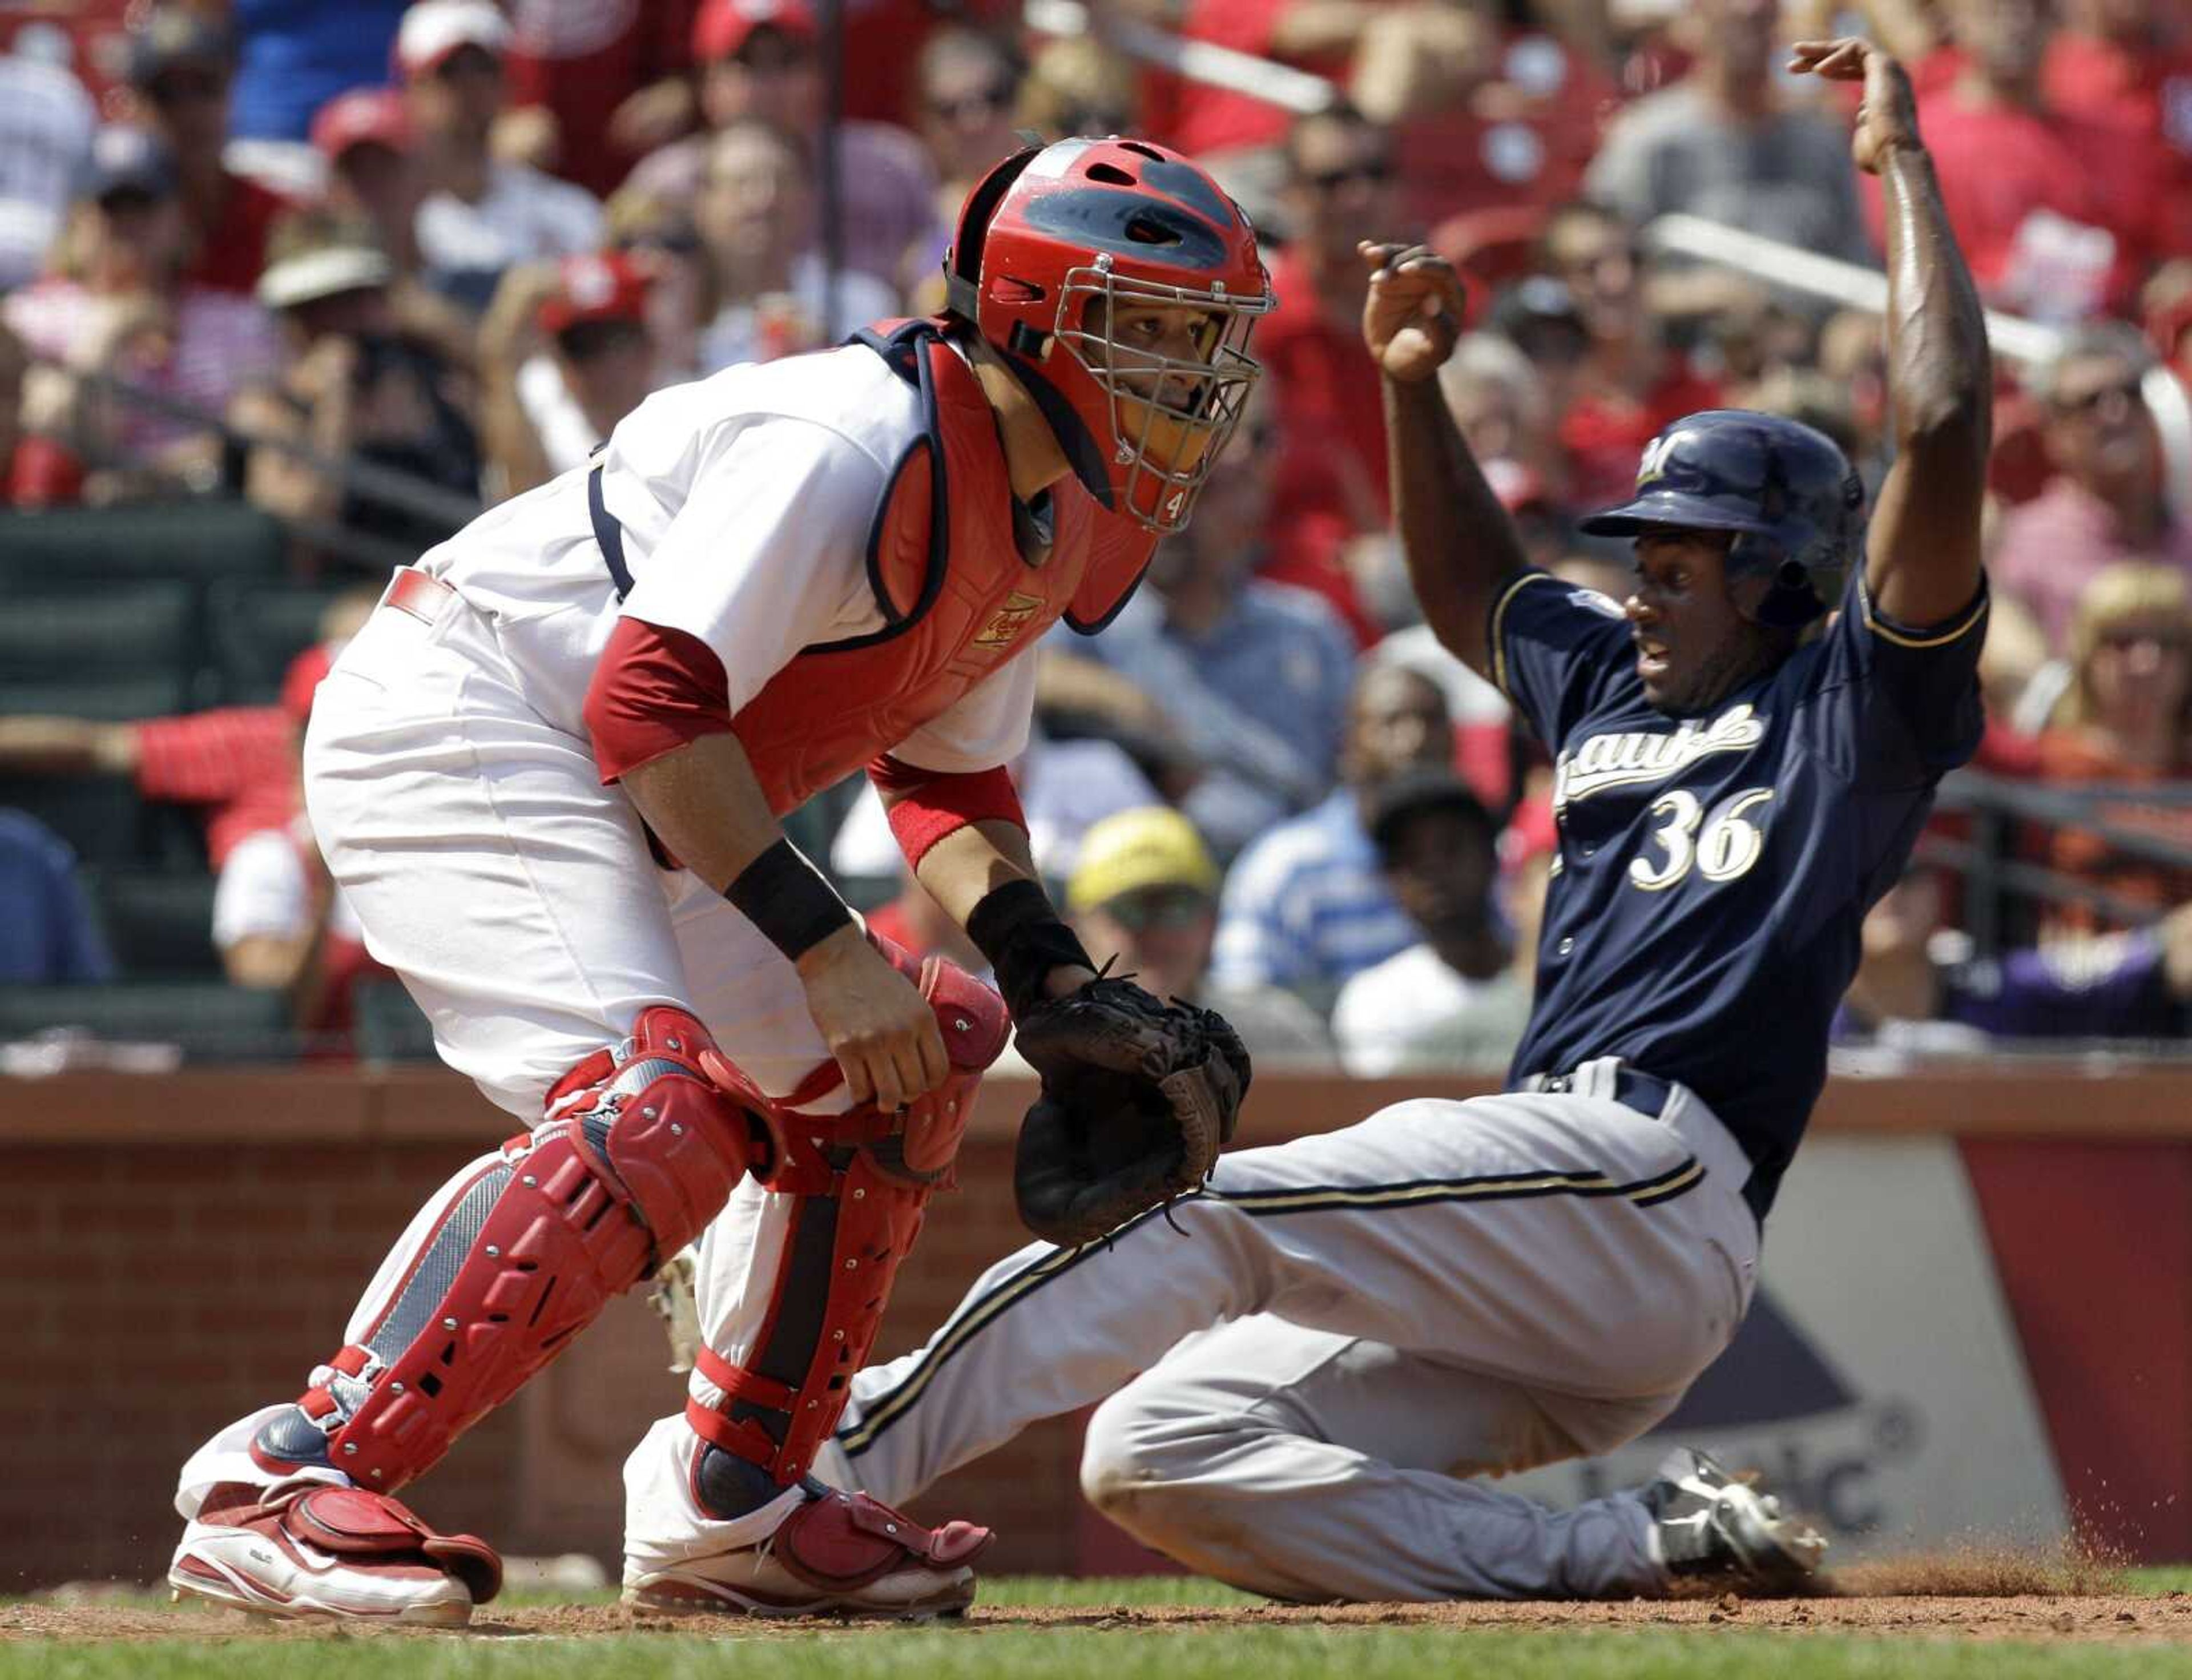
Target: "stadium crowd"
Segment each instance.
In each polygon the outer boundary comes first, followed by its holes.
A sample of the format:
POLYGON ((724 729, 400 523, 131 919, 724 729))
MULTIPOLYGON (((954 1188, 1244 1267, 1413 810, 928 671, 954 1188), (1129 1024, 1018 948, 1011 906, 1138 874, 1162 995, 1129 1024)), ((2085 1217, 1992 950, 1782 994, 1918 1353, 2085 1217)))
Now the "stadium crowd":
MULTIPOLYGON (((1280 305, 1250 346, 1268 372, 1188 531, 1163 546, 1140 595, 1100 638, 1055 631, 1042 650, 1039 733, 1017 770, 1038 854, 1089 941, 1159 989, 1219 1008, 1267 1060, 1377 1075, 1503 1063, 1526 1017, 1539 905, 1557 841, 1548 767, 1504 705, 1419 626, 1389 529, 1379 380, 1359 336, 1363 236, 1428 239, 1470 277, 1473 329, 1442 376, 1447 401, 1538 561, 1581 586, 1626 595, 1626 548, 1577 533, 1580 511, 1625 495, 1641 445, 1674 416, 1719 405, 1787 413, 1831 435, 1878 484, 1885 434, 1878 317, 1656 249, 1660 218, 1696 216, 1842 263, 1877 266, 1879 205, 1852 167, 1841 91, 1783 75, 1785 43, 1836 28, 1824 0, 1117 0, 1087 36, 1033 33, 1008 0, 842 0, 837 66, 810 0, 84 3, 1 20, 0 402, 0 1041, 79 1020, 124 1036, 180 1029, 142 1012, 84 1017, 54 987, 161 980, 255 994, 284 1045, 414 1047, 300 822, 295 747, 317 677, 399 564, 485 506, 572 468, 651 390, 834 342, 873 319, 936 310, 949 219, 969 183, 1026 133, 1142 133, 1207 162, 1266 231, 1280 305), (1329 80, 1336 97, 1312 115, 1154 70, 1112 44, 1115 20, 1247 52, 1329 80), (114 570, 114 552, 150 553, 221 507, 190 563, 114 570), (259 573, 223 574, 240 517, 265 536, 259 573)), ((1875 911, 1842 1023, 1848 1042, 1959 1049, 1996 1037, 2183 1036, 2192 978, 2192 506, 2172 496, 2164 381, 2192 374, 2192 9, 2166 0, 1872 0, 1858 21, 1910 64, 1952 218, 1990 306, 2053 332, 2034 354, 1998 357, 1985 772, 2065 801, 2054 820, 1944 814, 1937 834, 2068 887, 1976 917, 1972 881, 1923 864, 1875 911)), ((878 923, 919 949, 956 936, 906 877, 872 793, 848 785, 802 813, 795 832, 878 923)))

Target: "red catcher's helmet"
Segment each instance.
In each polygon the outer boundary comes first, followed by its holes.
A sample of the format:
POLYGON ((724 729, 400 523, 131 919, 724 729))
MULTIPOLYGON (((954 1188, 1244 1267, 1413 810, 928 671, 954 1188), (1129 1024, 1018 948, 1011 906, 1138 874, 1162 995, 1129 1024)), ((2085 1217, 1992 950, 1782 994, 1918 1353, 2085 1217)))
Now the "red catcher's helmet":
POLYGON ((1260 369, 1245 352, 1250 325, 1276 302, 1247 217, 1202 169, 1179 153, 1139 140, 1077 138, 1025 150, 998 163, 968 196, 945 264, 947 311, 973 325, 1004 357, 1046 416, 1078 479, 1102 505, 1162 534, 1184 527, 1201 486, 1232 432, 1260 369), (1199 360, 1184 360, 1118 341, 1110 332, 1122 311, 1151 306, 1193 307, 1208 318, 1199 360))

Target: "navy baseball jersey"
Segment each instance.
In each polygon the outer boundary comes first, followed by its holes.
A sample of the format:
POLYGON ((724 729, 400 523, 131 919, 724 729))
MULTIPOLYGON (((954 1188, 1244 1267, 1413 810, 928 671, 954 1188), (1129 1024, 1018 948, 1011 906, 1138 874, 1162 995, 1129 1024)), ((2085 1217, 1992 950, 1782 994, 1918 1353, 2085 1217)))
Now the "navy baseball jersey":
POLYGON ((1862 917, 1900 875, 1943 774, 1970 759, 1984 726, 1975 671, 1985 631, 1986 594, 1949 624, 1923 629, 1897 626, 1870 609, 1860 574, 1833 623, 1777 667, 1694 717, 1670 717, 1647 702, 1623 609, 1608 597, 1531 570, 1496 600, 1488 625, 1494 677, 1555 756, 1559 849, 1548 891, 1533 1014, 1510 1071, 1510 1086, 1607 1055, 1689 1087, 1713 1108, 1753 1161, 1752 1205, 1763 1215, 1824 1083, 1830 1021, 1858 964, 1862 917))

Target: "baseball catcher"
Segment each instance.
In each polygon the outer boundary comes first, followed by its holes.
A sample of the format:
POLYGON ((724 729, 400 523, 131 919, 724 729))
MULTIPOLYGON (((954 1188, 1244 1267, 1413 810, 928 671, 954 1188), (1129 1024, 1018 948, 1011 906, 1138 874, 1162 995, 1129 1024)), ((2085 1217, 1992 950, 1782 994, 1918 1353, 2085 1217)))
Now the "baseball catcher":
POLYGON ((810 796, 865 767, 916 878, 989 956, 1047 1077, 1024 1157, 1024 1204, 1037 1230, 1076 1243, 1199 1183, 1230 1126, 1248 1069, 1223 1027, 1099 974, 1044 899, 1012 775, 1035 705, 1033 647, 1054 623, 1093 636, 1127 604, 1160 537, 1184 525, 1258 377, 1247 334, 1275 300, 1247 218, 1191 160, 1124 137, 1030 146, 1000 162, 969 195, 948 259, 942 315, 880 324, 847 345, 659 391, 620 422, 591 464, 498 507, 396 576, 317 698, 304 768, 314 836, 373 943, 433 1020, 439 1054, 527 1129, 452 1176, 404 1231, 303 1391, 224 1426, 178 1477, 177 1590, 251 1611, 460 1625, 494 1591, 499 1569, 486 1541, 435 1534, 394 1497, 572 1342, 607 1302, 691 1247, 696 1340, 683 1408, 656 1421, 625 1462, 625 1601, 648 1611, 928 1616, 965 1609, 989 1531, 964 1522, 933 1529, 811 1477, 938 1188, 949 1183, 977 1082, 1005 1040, 1006 1003, 948 964, 916 963, 868 932, 780 826, 810 796))

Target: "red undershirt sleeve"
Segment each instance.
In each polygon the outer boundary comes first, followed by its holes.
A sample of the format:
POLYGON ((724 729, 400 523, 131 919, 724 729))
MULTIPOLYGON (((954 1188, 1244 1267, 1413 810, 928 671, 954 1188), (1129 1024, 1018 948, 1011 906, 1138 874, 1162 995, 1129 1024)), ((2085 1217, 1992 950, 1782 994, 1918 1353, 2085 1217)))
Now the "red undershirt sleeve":
POLYGON ((595 669, 583 710, 603 783, 614 782, 631 771, 705 735, 731 730, 728 677, 717 654, 696 636, 627 616, 619 619, 595 669))

